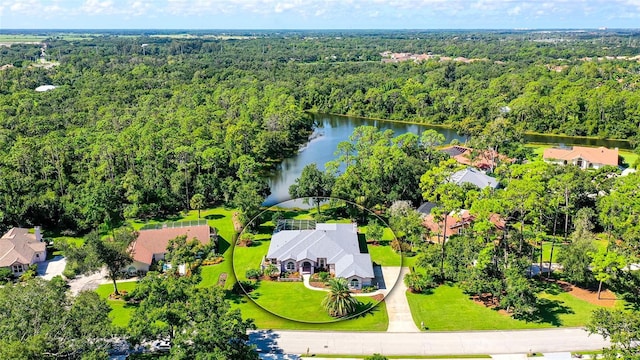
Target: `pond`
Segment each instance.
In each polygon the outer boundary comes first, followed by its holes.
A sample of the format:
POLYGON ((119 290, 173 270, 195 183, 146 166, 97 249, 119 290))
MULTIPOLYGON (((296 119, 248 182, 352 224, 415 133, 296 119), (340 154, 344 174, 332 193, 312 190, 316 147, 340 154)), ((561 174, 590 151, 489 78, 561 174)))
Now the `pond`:
MULTIPOLYGON (((301 148, 298 153, 291 157, 283 160, 267 179, 272 193, 264 201, 263 206, 270 206, 290 199, 288 191, 289 187, 300 175, 305 166, 312 163, 316 163, 319 169, 323 170, 326 163, 336 158, 335 152, 339 143, 348 140, 356 127, 365 125, 374 126, 382 130, 392 129, 395 136, 410 132, 420 135, 424 130, 433 129, 444 135, 447 143, 454 139, 464 142, 464 138, 456 133, 454 129, 417 124, 410 124, 336 115, 320 114, 312 114, 317 125, 310 141, 301 148)), ((524 137, 527 142, 566 145, 603 146, 610 147, 629 148, 629 143, 625 141, 545 135, 541 134, 529 134, 524 137)))

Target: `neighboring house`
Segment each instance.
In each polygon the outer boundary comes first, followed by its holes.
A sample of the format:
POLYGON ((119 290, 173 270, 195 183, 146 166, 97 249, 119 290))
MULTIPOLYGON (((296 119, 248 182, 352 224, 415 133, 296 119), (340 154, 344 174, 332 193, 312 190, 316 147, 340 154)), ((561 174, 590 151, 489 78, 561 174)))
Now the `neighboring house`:
POLYGON ((217 236, 214 230, 207 225, 168 227, 165 223, 162 228, 140 230, 137 238, 132 245, 132 254, 134 261, 126 270, 132 273, 135 272, 148 272, 151 264, 165 258, 169 241, 180 236, 186 236, 188 240, 197 239, 201 244, 206 245, 213 241, 215 243, 217 236))
POLYGON ((543 155, 543 159, 548 162, 563 165, 573 164, 583 169, 593 168, 597 169, 607 165, 614 166, 618 166, 619 159, 618 148, 610 149, 603 147, 594 148, 590 147, 572 146, 574 147, 561 147, 563 148, 554 147, 545 149, 543 155))
POLYGON ((424 217, 430 214, 433 209, 433 208, 437 207, 437 204, 433 202, 424 202, 417 208, 417 212, 420 213, 421 217, 425 218, 424 217))
MULTIPOLYGON (((427 236, 427 240, 436 243, 441 243, 443 238, 443 227, 444 229, 444 237, 445 243, 452 236, 464 233, 466 229, 470 228, 477 217, 468 211, 463 209, 457 212, 452 212, 446 215, 446 229, 444 220, 437 222, 433 214, 426 215, 423 219, 423 224, 429 231, 427 236)), ((494 226, 496 230, 504 231, 506 227, 506 224, 503 218, 498 214, 494 213, 490 215, 489 220, 494 226)))
POLYGON ((0 268, 8 268, 13 272, 14 276, 19 276, 28 269, 30 265, 41 262, 46 261, 46 243, 43 241, 40 227, 35 227, 33 234, 26 228, 12 228, 0 238, 0 268))
POLYGON ((361 253, 358 239, 357 224, 317 223, 314 229, 290 230, 284 230, 276 231, 272 237, 266 258, 271 264, 276 264, 281 272, 299 272, 303 274, 312 274, 319 271, 327 271, 335 276, 347 279, 350 288, 357 289, 371 285, 374 276, 372 262, 369 253, 361 253))
POLYGON ((486 171, 495 168, 498 164, 498 162, 513 162, 514 160, 492 150, 486 150, 473 154, 474 149, 458 145, 454 145, 443 149, 441 151, 447 154, 454 159, 460 164, 465 165, 472 166, 486 171))
POLYGON ((474 185, 481 189, 488 187, 492 189, 497 188, 499 184, 496 179, 487 175, 483 172, 479 170, 474 168, 469 167, 459 171, 451 175, 450 181, 458 185, 461 185, 465 183, 469 183, 474 185))
POLYGON ((427 236, 428 240, 432 242, 441 243, 443 238, 443 229, 444 231, 444 237, 445 243, 451 236, 460 234, 465 229, 470 227, 475 217, 467 210, 461 210, 457 212, 452 212, 446 215, 446 219, 442 219, 442 221, 437 221, 433 214, 429 214, 423 218, 423 225, 428 228, 429 232, 427 236))

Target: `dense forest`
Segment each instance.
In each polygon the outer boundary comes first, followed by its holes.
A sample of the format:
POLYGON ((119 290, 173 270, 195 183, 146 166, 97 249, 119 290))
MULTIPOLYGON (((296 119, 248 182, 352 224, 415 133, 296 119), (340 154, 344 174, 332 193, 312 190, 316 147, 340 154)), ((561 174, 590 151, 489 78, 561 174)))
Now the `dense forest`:
POLYGON ((227 202, 250 214, 256 210, 269 190, 262 175, 306 140, 314 123, 305 111, 325 112, 449 125, 467 135, 481 134, 485 126, 500 116, 523 130, 639 140, 640 98, 637 89, 640 73, 637 33, 523 32, 421 32, 343 33, 286 32, 282 33, 238 33, 225 36, 152 36, 136 34, 95 34, 76 41, 53 35, 42 44, 17 44, 0 48, 0 153, 0 226, 40 224, 50 228, 83 232, 101 225, 111 226, 126 217, 153 217, 188 208, 194 194, 203 194, 207 203, 227 202), (441 61, 382 63, 380 53, 384 51, 438 54, 443 57, 466 57, 474 62, 441 61), (35 93, 34 88, 48 83, 58 87, 52 91, 35 93), (52 66, 43 66, 42 57, 52 66))

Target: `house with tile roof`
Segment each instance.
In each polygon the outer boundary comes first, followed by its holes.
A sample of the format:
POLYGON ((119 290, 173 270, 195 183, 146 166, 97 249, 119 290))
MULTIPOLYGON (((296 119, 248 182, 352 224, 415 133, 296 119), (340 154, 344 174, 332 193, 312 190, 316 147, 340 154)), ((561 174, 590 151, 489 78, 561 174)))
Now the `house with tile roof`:
POLYGON ((216 241, 217 236, 215 230, 206 224, 196 225, 195 226, 189 225, 184 226, 173 223, 172 226, 165 224, 158 228, 140 230, 137 238, 132 245, 132 256, 134 261, 126 270, 131 273, 140 272, 147 272, 153 263, 164 259, 169 241, 180 236, 186 236, 188 240, 197 239, 201 244, 206 245, 216 241))
POLYGON ((492 150, 476 151, 474 154, 474 149, 459 145, 453 145, 440 150, 456 160, 459 164, 471 166, 484 170, 488 170, 493 169, 497 166, 499 162, 505 163, 513 163, 514 160, 504 155, 492 150))
POLYGON ((470 167, 459 171, 451 175, 450 180, 451 182, 461 186, 466 183, 474 185, 481 189, 488 187, 492 189, 498 188, 499 182, 494 178, 485 174, 484 172, 474 168, 470 167))
POLYGON ((30 265, 41 262, 46 261, 46 244, 43 240, 40 227, 35 227, 33 233, 30 229, 24 228, 18 228, 14 227, 4 234, 0 239, 0 268, 7 268, 11 270, 14 276, 19 276, 28 269, 30 265))
MULTIPOLYGON (((434 243, 442 243, 442 241, 448 241, 451 236, 462 234, 473 225, 473 222, 478 218, 465 209, 454 211, 446 215, 446 223, 444 218, 440 220, 438 219, 431 213, 423 217, 423 220, 422 224, 428 229, 427 240, 434 243)), ((498 214, 492 213, 489 217, 488 221, 492 223, 495 230, 502 231, 506 230, 506 221, 498 214)))
MULTIPOLYGON (((357 224, 319 223, 312 229, 278 230, 273 234, 266 257, 267 262, 277 265, 281 272, 299 272, 303 274, 312 274, 319 271, 327 271, 337 277, 346 278, 351 289, 360 289, 364 286, 371 285, 374 275, 370 254, 361 251, 358 240, 357 224)), ((276 230, 283 227, 276 226, 276 230)))
POLYGON ((583 169, 597 169, 607 165, 614 166, 618 166, 619 162, 619 153, 617 148, 613 149, 602 147, 595 148, 591 147, 574 146, 572 147, 554 147, 545 149, 543 155, 543 159, 547 162, 563 165, 573 164, 583 169))

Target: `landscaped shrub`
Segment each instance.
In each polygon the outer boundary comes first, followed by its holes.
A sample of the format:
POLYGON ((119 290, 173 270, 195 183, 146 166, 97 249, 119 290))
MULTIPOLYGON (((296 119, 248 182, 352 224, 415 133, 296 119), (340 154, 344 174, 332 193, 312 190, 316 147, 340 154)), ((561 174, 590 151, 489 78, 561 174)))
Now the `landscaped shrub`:
POLYGON ((280 271, 279 270, 277 266, 273 264, 270 264, 265 268, 264 273, 265 275, 271 278, 277 277, 280 271))
POLYGON ((215 265, 220 263, 224 261, 224 257, 222 256, 218 256, 216 257, 202 261, 202 264, 200 265, 204 266, 215 265))
POLYGON ((11 270, 8 268, 0 268, 0 284, 3 284, 9 282, 13 279, 13 275, 11 270))
POLYGON ((361 290, 364 293, 369 293, 374 292, 378 289, 374 286, 368 285, 370 286, 363 286, 361 290))
POLYGON ((262 276, 262 271, 259 269, 248 269, 245 273, 246 278, 251 279, 257 279, 262 276))
POLYGON ((408 243, 400 240, 396 238, 391 242, 391 246, 394 251, 399 252, 408 253, 412 251, 411 245, 408 243))
POLYGON ((327 282, 330 278, 331 277, 329 273, 327 272, 322 271, 322 272, 317 273, 317 277, 320 282, 327 282))
POLYGON ((405 275, 404 280, 405 285, 409 288, 411 292, 416 293, 422 293, 434 287, 435 287, 435 282, 433 278, 424 274, 413 272, 405 275))
POLYGON ((365 360, 388 360, 388 358, 382 355, 376 353, 371 356, 369 356, 365 357, 365 360))

